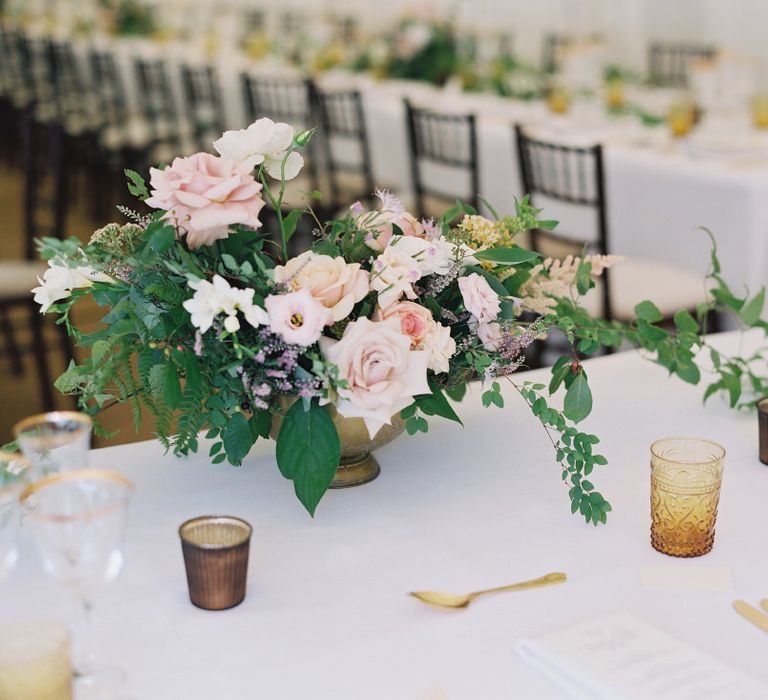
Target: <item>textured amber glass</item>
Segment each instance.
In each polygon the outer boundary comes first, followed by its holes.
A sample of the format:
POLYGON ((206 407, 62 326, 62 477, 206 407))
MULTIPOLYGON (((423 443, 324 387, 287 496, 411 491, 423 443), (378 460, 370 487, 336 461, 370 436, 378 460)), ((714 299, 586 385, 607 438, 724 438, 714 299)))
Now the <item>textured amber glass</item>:
POLYGON ((712 549, 715 535, 715 526, 725 453, 724 448, 716 443, 698 438, 674 437, 657 440, 651 447, 651 543, 656 550, 669 555, 681 557, 696 557, 707 553, 712 549))
POLYGON ((681 100, 670 105, 667 115, 667 121, 672 135, 677 138, 686 136, 690 132, 694 125, 695 121, 695 106, 692 102, 685 100, 681 100))
POLYGON ((764 464, 768 464, 768 397, 761 399, 758 403, 758 420, 759 442, 759 458, 764 464))
POLYGON ((753 125, 759 129, 768 129, 768 94, 762 93, 754 96, 751 105, 753 125))

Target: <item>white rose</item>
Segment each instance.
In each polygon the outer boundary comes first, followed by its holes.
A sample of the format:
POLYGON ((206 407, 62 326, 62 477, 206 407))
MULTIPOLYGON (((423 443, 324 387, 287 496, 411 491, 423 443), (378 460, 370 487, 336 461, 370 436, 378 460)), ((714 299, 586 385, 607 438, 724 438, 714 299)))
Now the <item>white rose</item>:
POLYGON ((368 273, 361 269, 360 263, 346 263, 343 258, 317 254, 308 251, 288 261, 284 266, 275 267, 275 282, 279 284, 285 283, 294 291, 304 288, 308 288, 313 297, 332 312, 331 323, 344 319, 351 313, 354 305, 365 297, 369 290, 368 273))
MULTIPOLYGON (((293 142, 294 128, 284 123, 276 123, 268 118, 261 118, 250 125, 247 129, 226 131, 212 146, 223 157, 233 160, 244 165, 250 170, 262 163, 271 177, 281 179, 282 160, 293 142)), ((302 156, 297 152, 293 152, 288 157, 285 164, 284 180, 290 180, 297 176, 304 163, 302 156)))

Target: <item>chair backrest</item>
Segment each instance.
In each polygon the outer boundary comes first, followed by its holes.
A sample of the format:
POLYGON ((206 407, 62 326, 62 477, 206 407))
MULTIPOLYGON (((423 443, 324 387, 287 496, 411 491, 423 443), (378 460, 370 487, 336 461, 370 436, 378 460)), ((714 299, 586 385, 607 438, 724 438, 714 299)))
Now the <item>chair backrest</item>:
POLYGON ((337 41, 347 44, 351 43, 356 40, 358 26, 356 18, 350 15, 342 14, 340 15, 334 15, 331 19, 332 38, 337 41))
POLYGON ((479 203, 479 167, 475 116, 471 114, 440 113, 432 110, 413 106, 406 98, 405 104, 412 175, 417 215, 424 217, 427 213, 425 205, 427 197, 453 201, 458 198, 478 209, 479 203), (454 188, 436 188, 432 183, 437 180, 424 171, 431 167, 440 171, 442 182, 453 177, 465 181, 454 188))
POLYGON ((62 127, 59 123, 40 121, 27 114, 22 123, 22 159, 24 174, 24 213, 25 251, 26 258, 32 260, 37 258, 34 239, 45 236, 63 238, 65 234, 67 199, 65 171, 66 156, 64 147, 65 143, 62 127))
POLYGON ((148 59, 136 58, 135 65, 139 90, 139 100, 142 113, 148 124, 153 136, 155 143, 167 144, 178 152, 181 147, 178 126, 178 115, 169 77, 166 63, 164 59, 148 59))
POLYGON ((48 48, 50 59, 58 119, 66 124, 71 118, 88 119, 92 116, 92 104, 89 99, 90 95, 82 72, 80 63, 71 43, 67 41, 52 40, 48 48))
POLYGON ((92 49, 89 55, 91 82, 92 88, 101 112, 103 123, 107 125, 123 125, 128 115, 126 95, 121 73, 112 51, 92 49))
POLYGON ((225 118, 218 75, 215 69, 211 66, 200 66, 182 65, 181 72, 183 91, 187 115, 191 122, 195 147, 199 150, 210 151, 212 142, 221 135, 225 127, 225 118))
MULTIPOLYGON (((247 116, 250 123, 261 117, 268 117, 276 121, 284 122, 294 127, 296 133, 317 126, 317 118, 315 113, 313 96, 315 89, 311 79, 298 78, 258 77, 243 72, 241 77, 247 116)), ((318 183, 316 149, 317 138, 312 138, 305 151, 306 170, 309 176, 313 189, 317 189, 318 183)))
POLYGON ((572 37, 568 35, 549 33, 543 37, 542 63, 542 67, 545 72, 550 73, 557 71, 559 69, 563 52, 569 47, 572 42, 572 37))
MULTIPOLYGON (((531 244, 534 249, 539 249, 542 237, 546 236, 558 240, 587 247, 602 255, 609 254, 603 154, 602 145, 584 146, 572 146, 530 138, 520 125, 515 125, 515 132, 518 160, 524 192, 535 202, 538 194, 565 204, 592 209, 596 215, 597 232, 595 237, 572 235, 565 236, 539 230, 531 230, 531 244)), ((604 282, 602 286, 604 316, 608 319, 612 319, 610 290, 608 275, 604 273, 604 282)))
POLYGON ((339 205, 343 186, 339 176, 344 172, 359 174, 362 180, 362 190, 354 193, 355 197, 369 197, 373 193, 374 185, 368 136, 365 122, 362 98, 358 90, 340 91, 324 91, 316 89, 314 94, 319 114, 325 152, 325 163, 328 175, 331 196, 334 205, 339 205))
POLYGON ((23 79, 29 90, 29 105, 47 113, 39 115, 44 118, 52 118, 52 112, 55 102, 52 60, 48 42, 43 39, 20 34, 18 47, 23 79))
POLYGON ((660 41, 649 44, 649 72, 651 80, 657 85, 669 87, 688 87, 690 64, 698 60, 706 60, 714 58, 716 51, 714 47, 705 44, 684 42, 665 42, 660 41))

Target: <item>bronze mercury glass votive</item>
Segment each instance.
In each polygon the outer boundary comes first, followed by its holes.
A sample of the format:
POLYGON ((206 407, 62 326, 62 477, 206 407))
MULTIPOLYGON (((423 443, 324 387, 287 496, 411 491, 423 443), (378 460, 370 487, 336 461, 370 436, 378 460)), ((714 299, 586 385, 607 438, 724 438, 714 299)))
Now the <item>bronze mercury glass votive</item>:
POLYGON ((672 437, 658 440, 651 445, 651 543, 656 550, 669 555, 680 557, 694 557, 708 553, 713 547, 725 452, 724 448, 717 443, 704 439, 685 437, 672 437))
POLYGON ((191 603, 205 610, 221 610, 237 606, 245 597, 249 553, 252 528, 245 520, 231 516, 201 516, 186 521, 179 528, 191 603))
POLYGON ((768 396, 759 401, 757 405, 758 413, 759 448, 759 458, 762 463, 768 464, 768 396))

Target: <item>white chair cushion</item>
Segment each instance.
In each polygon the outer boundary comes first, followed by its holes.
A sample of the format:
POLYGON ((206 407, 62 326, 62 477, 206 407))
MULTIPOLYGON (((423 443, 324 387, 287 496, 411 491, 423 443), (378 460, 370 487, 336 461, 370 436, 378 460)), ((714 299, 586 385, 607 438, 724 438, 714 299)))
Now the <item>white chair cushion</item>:
MULTIPOLYGON (((637 304, 646 299, 652 301, 666 318, 672 316, 677 310, 684 309, 692 310, 701 302, 705 300, 706 294, 704 274, 661 261, 638 258, 628 258, 611 268, 610 275, 613 315, 616 320, 627 321, 635 317, 634 309, 637 304)), ((598 277, 597 286, 583 298, 581 305, 593 315, 602 315, 601 283, 598 277)))
POLYGON ((31 299, 31 289, 40 285, 37 278, 42 275, 47 268, 47 264, 36 261, 17 260, 19 261, 0 261, 0 300, 8 300, 22 298, 27 296, 31 299))

